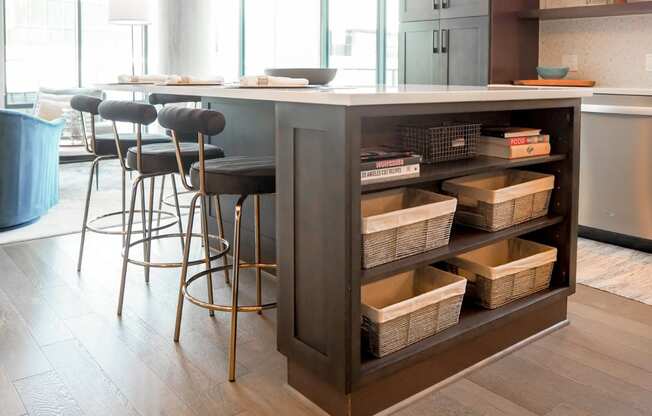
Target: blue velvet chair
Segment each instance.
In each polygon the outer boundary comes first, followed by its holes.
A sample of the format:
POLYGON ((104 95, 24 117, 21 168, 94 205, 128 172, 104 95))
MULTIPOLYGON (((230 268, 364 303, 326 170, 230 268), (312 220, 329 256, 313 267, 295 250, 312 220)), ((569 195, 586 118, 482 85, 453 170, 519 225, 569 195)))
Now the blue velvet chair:
POLYGON ((16 111, 0 110, 0 230, 32 222, 44 214, 59 201, 59 142, 65 123, 63 119, 50 122, 16 111))

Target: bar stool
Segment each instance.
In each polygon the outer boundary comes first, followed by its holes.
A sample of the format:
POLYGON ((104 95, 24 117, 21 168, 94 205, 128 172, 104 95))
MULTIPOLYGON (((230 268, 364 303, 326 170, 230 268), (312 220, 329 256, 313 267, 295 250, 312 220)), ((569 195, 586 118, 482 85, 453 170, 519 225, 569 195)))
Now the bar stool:
MULTIPOLYGON (((172 238, 179 238, 183 249, 185 244, 190 247, 192 228, 186 241, 180 220, 181 216, 177 198, 175 196, 177 215, 179 219, 179 233, 153 236, 153 198, 156 178, 176 174, 179 170, 177 163, 177 150, 179 154, 179 164, 189 167, 199 159, 199 146, 194 143, 184 143, 179 146, 171 142, 147 145, 143 145, 142 136, 142 126, 151 124, 157 117, 156 108, 151 105, 119 101, 105 101, 98 106, 99 114, 105 119, 113 122, 115 138, 119 143, 121 139, 116 127, 116 122, 124 122, 133 123, 136 127, 136 146, 128 148, 125 158, 119 146, 119 157, 127 171, 135 171, 139 174, 133 182, 131 200, 128 217, 125 242, 123 246, 123 263, 117 313, 122 315, 127 269, 129 263, 145 267, 145 281, 149 282, 149 268, 182 268, 182 262, 151 262, 151 241, 172 238), (141 214, 143 218, 143 238, 135 242, 131 242, 137 194, 141 188, 141 214), (143 261, 129 258, 130 249, 138 245, 143 245, 143 261), (149 218, 145 221, 146 204, 144 183, 148 178, 150 182, 149 205, 149 218)), ((206 258, 188 262, 193 265, 205 264, 209 269, 211 259, 217 259, 221 253, 229 250, 227 245, 216 256, 210 256, 207 244, 205 248, 206 258)), ((211 158, 223 157, 222 149, 206 144, 205 155, 211 158)), ((212 297, 212 287, 208 296, 212 297)), ((203 237, 196 233, 194 237, 203 237)), ((176 185, 173 189, 176 196, 176 185)))
MULTIPOLYGON (((276 308, 276 303, 262 304, 261 293, 261 269, 276 269, 276 265, 262 263, 260 256, 260 195, 275 193, 275 162, 273 157, 227 157, 220 159, 206 160, 203 143, 205 136, 217 135, 223 130, 225 123, 223 115, 215 111, 195 109, 167 107, 159 113, 159 124, 173 131, 173 139, 178 149, 181 143, 178 139, 178 134, 196 134, 199 146, 199 161, 191 166, 190 174, 191 184, 186 183, 184 167, 179 163, 181 177, 184 178, 184 187, 195 192, 190 209, 186 236, 190 235, 194 219, 194 209, 199 198, 205 212, 206 196, 240 195, 235 207, 234 237, 233 242, 234 251, 232 265, 226 265, 205 270, 188 278, 189 256, 189 237, 186 238, 180 284, 174 340, 179 342, 184 299, 196 305, 209 310, 227 312, 231 314, 231 320, 229 358, 229 381, 235 381, 237 318, 239 312, 262 312, 262 310, 276 308), (206 302, 195 297, 189 293, 189 287, 200 278, 232 267, 233 272, 231 305, 217 305, 210 299, 206 302), (241 263, 240 252, 240 231, 242 207, 248 195, 254 196, 256 250, 254 263, 241 263), (238 300, 240 269, 256 269, 256 305, 238 306, 238 300)), ((204 241, 208 240, 208 230, 204 228, 204 241)), ((180 160, 181 152, 177 151, 177 156, 180 160)))
MULTIPOLYGON (((153 93, 149 95, 148 100, 151 105, 164 107, 171 104, 193 104, 194 108, 202 101, 200 96, 153 93)), ((166 196, 163 196, 165 185, 165 177, 162 178, 161 185, 161 197, 158 208, 159 212, 163 209, 163 205, 170 207, 175 207, 175 203, 170 200, 175 196, 171 194, 166 196)), ((183 142, 195 142, 197 136, 191 135, 188 137, 181 136, 180 139, 183 142)), ((178 192, 178 196, 185 195, 189 195, 188 191, 178 192)), ((165 134, 169 137, 172 137, 172 132, 168 129, 165 134)), ((179 207, 183 209, 188 209, 190 205, 182 205, 179 207)), ((157 219, 157 226, 160 226, 160 215, 157 219)))
MULTIPOLYGON (((83 95, 76 95, 72 99, 70 104, 72 108, 80 113, 81 118, 82 136, 86 151, 95 157, 91 166, 85 203, 78 260, 77 271, 81 271, 86 235, 86 231, 107 235, 122 235, 124 243, 126 231, 126 171, 122 163, 122 182, 121 186, 122 196, 122 210, 103 214, 89 221, 88 217, 93 187, 93 180, 97 177, 100 161, 116 159, 119 154, 118 145, 113 135, 97 135, 95 125, 96 118, 99 114, 98 108, 102 100, 95 97, 83 95), (101 228, 95 224, 101 221, 118 215, 122 217, 122 230, 114 230, 110 228, 101 228), (90 116, 90 136, 88 133, 85 121, 85 115, 90 116)), ((165 135, 149 134, 143 134, 142 139, 144 144, 169 143, 171 139, 165 135)), ((119 145, 125 153, 129 147, 136 145, 136 133, 122 135, 119 145)), ((159 219, 162 215, 172 219, 171 213, 164 213, 159 209, 159 219)), ((174 225, 174 221, 161 228, 159 220, 157 228, 164 229, 174 225)))

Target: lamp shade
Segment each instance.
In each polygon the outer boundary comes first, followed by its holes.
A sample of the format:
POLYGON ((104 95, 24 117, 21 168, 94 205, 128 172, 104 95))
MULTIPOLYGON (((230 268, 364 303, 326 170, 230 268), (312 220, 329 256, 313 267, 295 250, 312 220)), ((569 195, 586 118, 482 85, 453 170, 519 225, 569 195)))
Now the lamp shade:
POLYGON ((109 22, 115 24, 140 25, 146 25, 151 23, 150 19, 149 0, 109 0, 109 22))

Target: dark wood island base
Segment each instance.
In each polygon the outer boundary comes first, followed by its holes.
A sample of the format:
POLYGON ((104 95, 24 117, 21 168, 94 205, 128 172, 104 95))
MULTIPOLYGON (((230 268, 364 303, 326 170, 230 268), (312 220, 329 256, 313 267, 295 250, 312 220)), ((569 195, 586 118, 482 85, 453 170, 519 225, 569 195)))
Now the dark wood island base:
MULTIPOLYGON (((592 93, 575 89, 529 89, 429 86, 412 86, 348 89, 264 90, 194 87, 154 87, 129 87, 140 91, 203 96, 203 106, 223 112, 227 121, 227 129, 211 141, 224 147, 228 155, 276 155, 276 196, 263 201, 263 253, 268 259, 276 254, 278 266, 278 350, 288 358, 288 384, 332 416, 365 416, 375 414, 446 380, 465 373, 567 323, 567 297, 575 292, 578 206, 580 114, 581 98, 592 93), (549 288, 490 311, 467 301, 463 303, 458 324, 379 359, 366 352, 361 337, 361 287, 365 284, 428 265, 516 236, 558 248, 549 288), (556 176, 548 215, 493 233, 454 225, 449 245, 369 269, 362 269, 361 198, 366 193, 408 186, 439 192, 442 180, 517 167, 556 176), (551 136, 551 155, 513 160, 486 157, 421 166, 420 176, 388 182, 361 185, 360 148, 398 142, 397 128, 400 124, 452 120, 491 124, 507 124, 540 128, 551 136)), ((233 202, 226 196, 222 205, 228 232, 233 202)), ((243 224, 245 258, 247 234, 252 226, 243 224)))

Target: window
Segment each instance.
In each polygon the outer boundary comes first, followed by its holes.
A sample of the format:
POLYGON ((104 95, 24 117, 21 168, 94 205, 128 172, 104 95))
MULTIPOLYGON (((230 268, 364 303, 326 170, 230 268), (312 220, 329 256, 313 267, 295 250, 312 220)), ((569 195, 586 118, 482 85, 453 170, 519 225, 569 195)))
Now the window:
POLYGON ((320 0, 245 0, 245 71, 247 75, 262 74, 267 67, 320 67, 320 0))
POLYGON ((12 0, 5 3, 6 39, 6 88, 8 105, 24 105, 33 102, 36 92, 40 86, 54 88, 69 88, 77 85, 77 35, 76 0, 12 0))
POLYGON ((385 60, 385 85, 395 86, 398 85, 398 81, 399 33, 399 0, 386 0, 386 24, 385 45, 386 49, 385 60))
POLYGON ((329 0, 329 66, 340 69, 334 83, 349 85, 371 85, 376 84, 377 42, 377 0, 329 0))
POLYGON ((239 0, 219 0, 214 3, 215 11, 219 24, 216 24, 217 35, 216 56, 215 68, 218 74, 224 77, 226 82, 232 82, 239 79, 239 53, 240 7, 239 0))
MULTIPOLYGON (((105 82, 114 81, 119 74, 130 74, 132 70, 131 26, 111 24, 107 20, 109 0, 81 0, 81 7, 81 78, 81 84, 87 86, 105 82)), ((136 73, 143 73, 144 62, 142 58, 142 50, 143 30, 142 26, 138 26, 134 28, 135 69, 136 73)))

